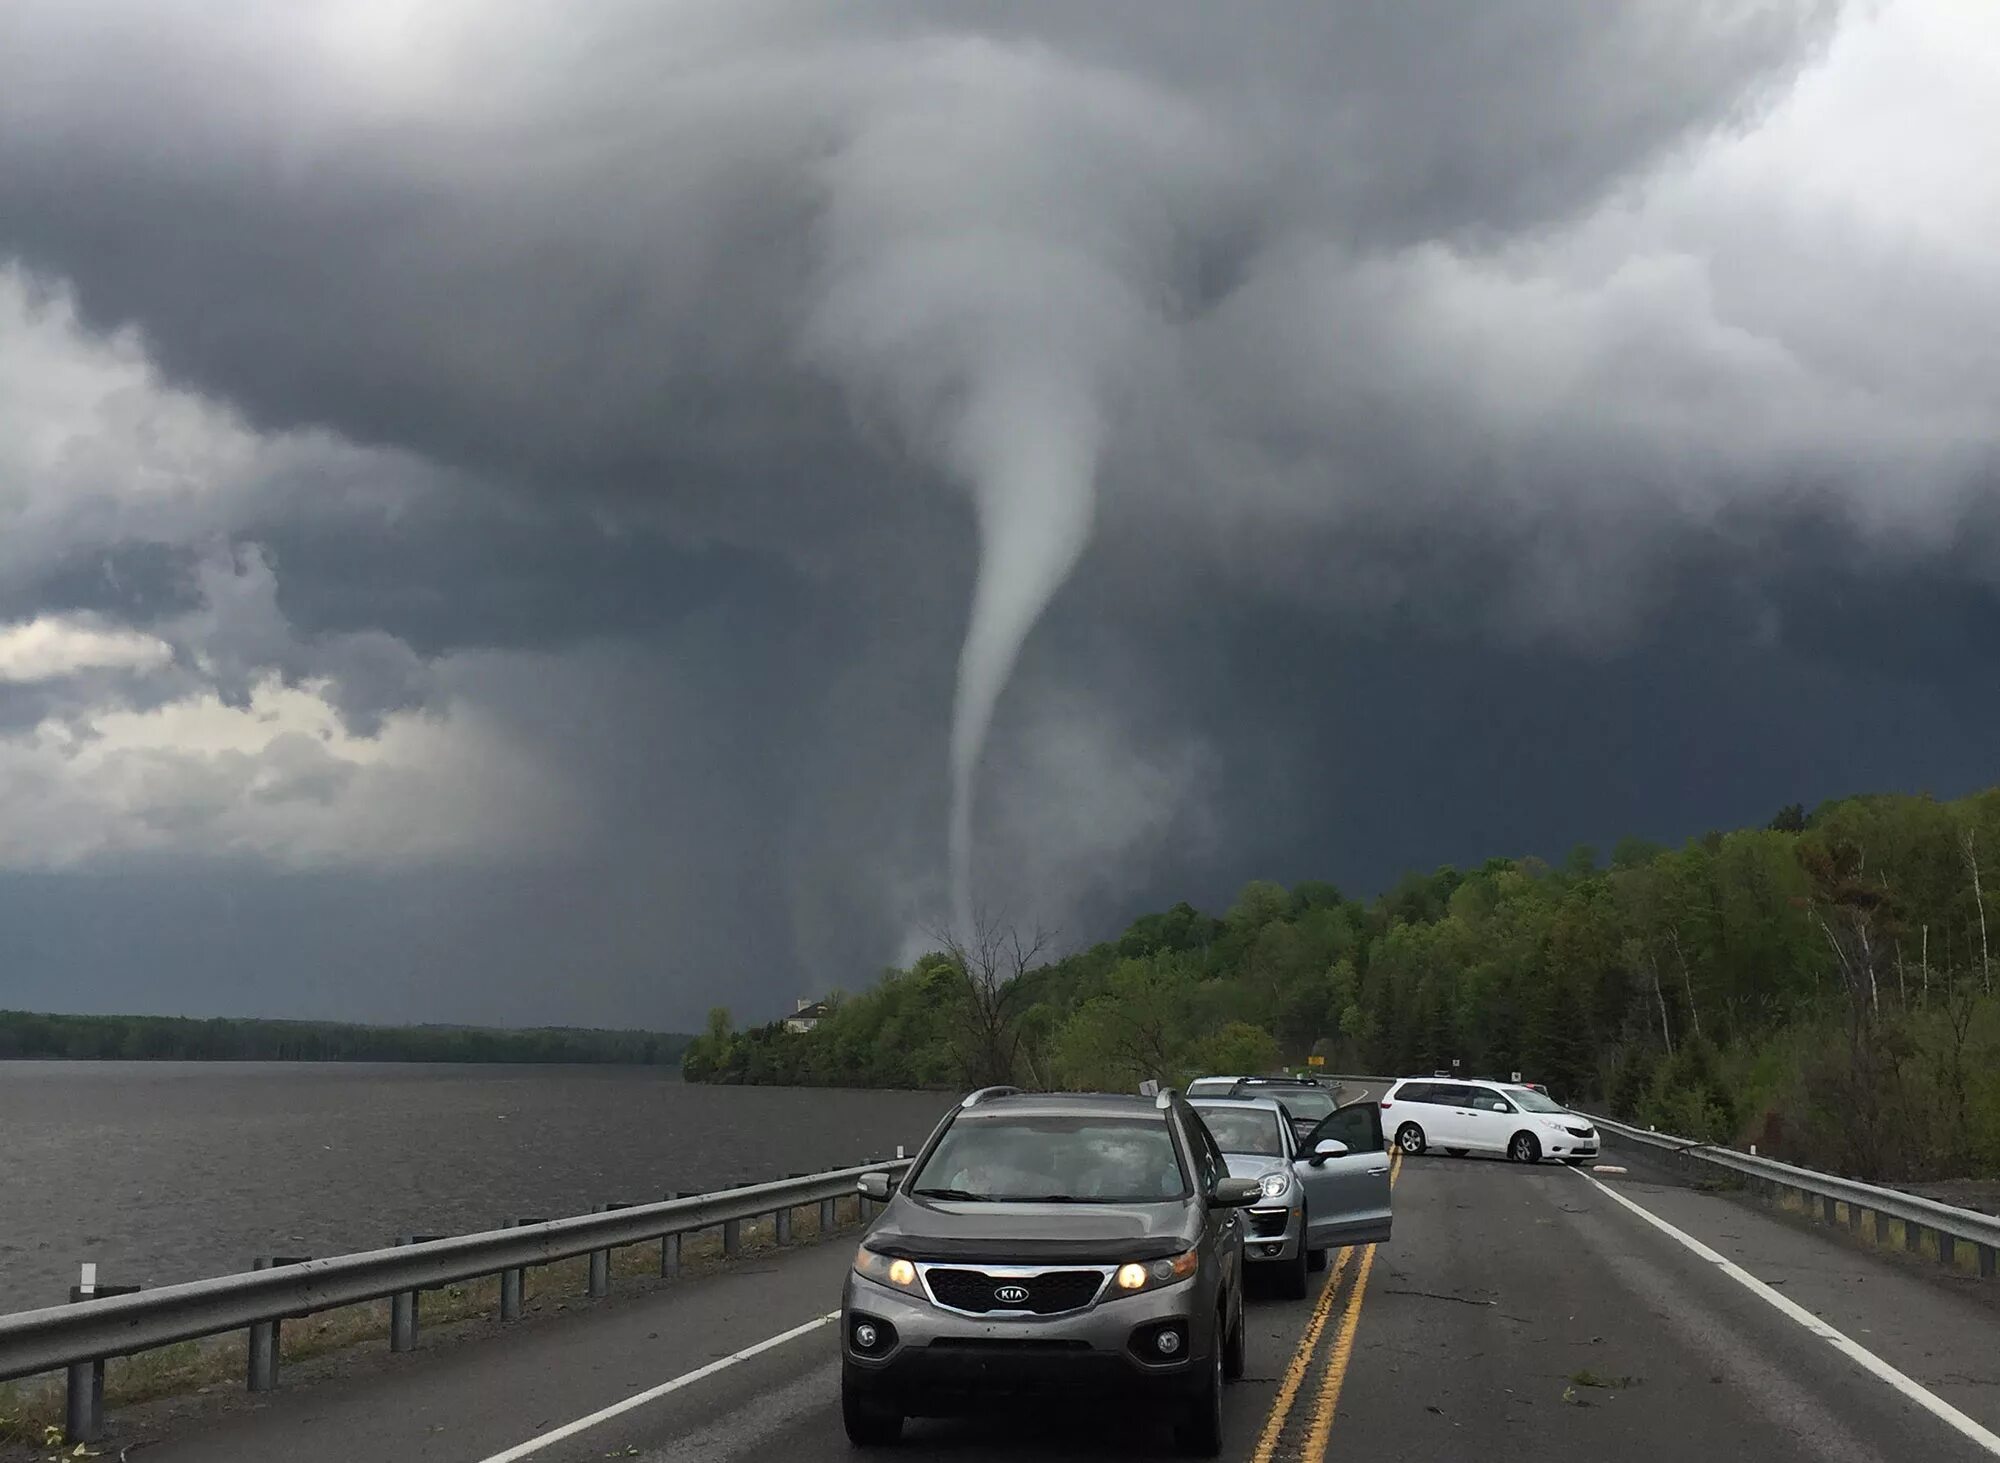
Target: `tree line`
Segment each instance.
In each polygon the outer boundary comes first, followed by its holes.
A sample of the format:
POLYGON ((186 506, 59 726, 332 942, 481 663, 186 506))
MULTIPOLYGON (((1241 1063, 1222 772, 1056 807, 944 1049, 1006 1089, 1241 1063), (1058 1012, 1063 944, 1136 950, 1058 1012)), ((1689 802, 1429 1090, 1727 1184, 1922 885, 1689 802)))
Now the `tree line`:
POLYGON ((1525 1073, 1566 1099, 1689 1137, 1759 1143, 1761 1150, 1852 1175, 1892 1180, 2000 1172, 2000 999, 1993 994, 2000 915, 1993 889, 2000 854, 2000 788, 1954 802, 1892 794, 1784 809, 1766 827, 1709 834, 1675 849, 1626 839, 1607 858, 1584 846, 1555 866, 1529 856, 1409 876, 1372 901, 1349 899, 1332 885, 1251 883, 1219 917, 1183 904, 1137 920, 1118 938, 1054 961, 1012 930, 982 929, 831 1003, 833 1012, 811 1033, 788 1033, 781 1022, 738 1032, 722 1009, 687 1047, 683 1073, 697 1081, 958 1088, 1005 1080, 1043 1087, 1129 1090, 1148 1077, 1177 1083, 1198 1072, 1264 1072, 1320 1055, 1332 1071, 1402 1074, 1459 1066, 1467 1074, 1525 1073))
POLYGON ((0 1059, 253 1060, 324 1062, 333 1061, 634 1064, 671 1065, 678 1063, 690 1038, 682 1034, 577 1028, 500 1029, 435 1025, 381 1026, 308 1021, 116 1015, 78 1015, 0 1011, 0 1059))

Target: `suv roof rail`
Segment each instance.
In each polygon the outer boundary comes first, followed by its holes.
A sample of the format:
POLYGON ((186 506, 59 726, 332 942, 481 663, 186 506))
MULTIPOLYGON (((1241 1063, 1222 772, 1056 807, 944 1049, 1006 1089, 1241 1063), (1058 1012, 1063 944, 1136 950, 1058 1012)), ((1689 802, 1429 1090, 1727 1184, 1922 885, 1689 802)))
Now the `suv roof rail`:
POLYGON ((976 1090, 963 1099, 960 1108, 970 1108, 997 1097, 1021 1094, 1022 1088, 1010 1085, 995 1085, 976 1090))

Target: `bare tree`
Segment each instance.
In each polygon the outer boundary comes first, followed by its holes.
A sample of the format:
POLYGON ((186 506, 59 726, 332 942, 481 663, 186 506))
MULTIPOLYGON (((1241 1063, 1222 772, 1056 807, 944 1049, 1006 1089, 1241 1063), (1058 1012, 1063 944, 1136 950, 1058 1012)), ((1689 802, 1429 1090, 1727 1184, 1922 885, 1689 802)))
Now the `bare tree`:
POLYGON ((1054 933, 1038 927, 1029 935, 1001 918, 990 918, 982 911, 975 915, 971 931, 962 934, 956 929, 932 927, 929 932, 959 971, 962 981, 963 1016, 956 1040, 966 1081, 977 1087, 1012 1082, 1021 1064, 1023 999, 1019 978, 1035 965, 1054 939, 1054 933))
POLYGON ((1979 865, 1976 850, 1976 830, 1968 827, 1960 831, 1960 846, 1971 877, 1977 911, 1981 945, 1982 989, 1987 996, 1992 994, 1991 968, 1986 913, 1984 905, 1979 865))
MULTIPOLYGON (((1693 988, 1690 968, 1681 944, 1678 927, 1669 925, 1668 934, 1683 976, 1684 988, 1689 1009, 1692 1035, 1698 1043, 1701 1038, 1701 1027, 1693 988)), ((1657 970, 1654 978, 1657 986, 1657 970)))

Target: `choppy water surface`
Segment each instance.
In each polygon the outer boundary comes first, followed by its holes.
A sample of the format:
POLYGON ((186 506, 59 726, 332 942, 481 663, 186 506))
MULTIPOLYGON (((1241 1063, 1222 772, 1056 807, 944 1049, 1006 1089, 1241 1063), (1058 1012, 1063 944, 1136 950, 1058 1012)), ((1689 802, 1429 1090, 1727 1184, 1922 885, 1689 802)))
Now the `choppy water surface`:
POLYGON ((381 1064, 0 1062, 0 1312, 62 1301, 80 1260, 97 1261, 104 1282, 155 1285, 247 1268, 259 1253, 329 1254, 378 1246, 409 1232, 465 1233, 520 1216, 543 1218, 586 1211, 597 1201, 629 1201, 857 1162, 920 1142, 951 1100, 942 1094, 684 1086, 672 1072, 646 1068, 381 1064))

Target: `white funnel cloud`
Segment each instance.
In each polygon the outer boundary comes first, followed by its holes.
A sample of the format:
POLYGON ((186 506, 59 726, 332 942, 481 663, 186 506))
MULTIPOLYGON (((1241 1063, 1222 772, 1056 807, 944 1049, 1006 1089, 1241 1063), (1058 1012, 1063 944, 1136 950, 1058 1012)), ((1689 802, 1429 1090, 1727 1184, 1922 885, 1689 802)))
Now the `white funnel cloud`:
POLYGON ((952 796, 949 837, 952 914, 958 931, 971 931, 973 819, 978 769, 998 701, 1029 634, 1082 555, 1090 537, 1095 507, 1095 468, 1100 430, 1099 415, 1090 395, 1057 377, 1023 368, 982 383, 971 396, 954 437, 954 452, 973 485, 982 549, 970 618, 959 661, 950 750, 952 796))

